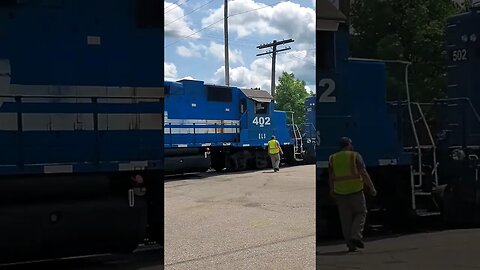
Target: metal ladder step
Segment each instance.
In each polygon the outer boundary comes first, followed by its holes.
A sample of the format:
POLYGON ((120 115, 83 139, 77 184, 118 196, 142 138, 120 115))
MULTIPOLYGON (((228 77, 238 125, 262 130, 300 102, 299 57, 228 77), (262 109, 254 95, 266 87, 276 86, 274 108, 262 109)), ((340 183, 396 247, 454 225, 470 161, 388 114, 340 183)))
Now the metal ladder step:
POLYGON ((368 228, 375 231, 375 230, 379 230, 385 227, 384 226, 382 223, 378 224, 376 223, 381 222, 382 219, 383 221, 383 215, 386 210, 387 209, 377 206, 372 206, 372 208, 369 208, 368 211, 370 217, 379 215, 380 219, 379 221, 377 218, 373 218, 374 222, 373 220, 374 223, 367 223, 368 228))
POLYGON ((408 150, 415 151, 415 153, 418 148, 423 149, 432 149, 433 147, 433 145, 421 145, 419 146, 407 146, 403 147, 404 150, 408 150))
POLYGON ((384 227, 383 225, 379 224, 368 224, 368 227, 372 229, 379 229, 384 227))
POLYGON ((416 214, 417 215, 422 217, 433 216, 437 216, 441 215, 441 212, 437 211, 430 211, 426 209, 417 209, 415 210, 416 214))
POLYGON ((418 191, 414 191, 414 195, 419 196, 428 196, 432 195, 432 192, 418 191))

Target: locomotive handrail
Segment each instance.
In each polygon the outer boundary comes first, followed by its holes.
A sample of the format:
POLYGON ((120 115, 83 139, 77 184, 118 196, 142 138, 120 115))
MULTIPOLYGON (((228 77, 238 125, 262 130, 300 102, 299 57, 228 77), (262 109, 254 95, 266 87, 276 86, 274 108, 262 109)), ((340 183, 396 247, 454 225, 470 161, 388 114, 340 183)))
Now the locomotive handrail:
POLYGON ((437 167, 436 148, 435 141, 428 125, 428 123, 423 112, 419 103, 414 103, 417 105, 418 111, 419 111, 424 124, 427 130, 430 141, 432 146, 433 154, 433 162, 435 166, 433 169, 431 174, 434 175, 435 185, 438 186, 438 178, 437 167))
POLYGON ((470 98, 464 97, 460 97, 458 98, 450 98, 436 99, 433 100, 437 101, 456 101, 458 100, 467 101, 470 107, 474 113, 477 120, 480 124, 480 116, 475 108, 472 103, 470 98))
POLYGON ((68 95, 5 95, 1 94, 0 98, 18 98, 22 99, 23 98, 48 98, 69 99, 92 99, 96 98, 103 99, 151 99, 155 100, 159 99, 163 99, 164 97, 163 95, 159 96, 115 96, 93 95, 84 96, 68 95))
MULTIPOLYGON (((245 110, 245 112, 243 112, 239 120, 239 125, 241 129, 242 127, 242 122, 243 118, 247 115, 248 110, 245 110)), ((247 125, 249 124, 244 124, 247 125)))
POLYGON ((311 139, 316 139, 317 131, 315 125, 312 123, 304 123, 303 125, 303 129, 304 131, 302 135, 302 137, 308 138, 311 139))
MULTIPOLYGON (((387 101, 388 104, 397 105, 407 105, 408 103, 407 99, 402 101, 387 101)), ((420 105, 433 105, 436 103, 432 102, 414 102, 420 105)))
POLYGON ((199 129, 204 128, 237 128, 241 125, 235 124, 216 124, 218 123, 210 124, 194 124, 196 123, 189 124, 179 124, 165 123, 165 125, 173 126, 171 127, 174 128, 195 128, 199 129))
POLYGON ((353 118, 353 116, 351 115, 329 115, 327 116, 317 116, 315 117, 322 118, 353 118))
POLYGON ((367 58, 363 58, 349 57, 348 60, 355 61, 360 61, 373 62, 377 62, 394 63, 398 63, 407 65, 411 65, 413 63, 408 61, 402 60, 387 60, 379 59, 367 58))

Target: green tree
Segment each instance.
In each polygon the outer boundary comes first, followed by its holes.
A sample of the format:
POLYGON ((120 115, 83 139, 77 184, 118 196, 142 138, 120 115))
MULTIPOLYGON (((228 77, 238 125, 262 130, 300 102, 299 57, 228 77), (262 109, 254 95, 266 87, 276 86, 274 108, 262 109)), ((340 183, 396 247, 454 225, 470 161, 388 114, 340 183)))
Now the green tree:
MULTIPOLYGON (((351 13, 351 25, 355 33, 351 39, 351 48, 353 57, 359 57, 396 60, 397 59, 412 61, 409 74, 409 84, 412 98, 416 100, 428 101, 435 97, 443 96, 446 88, 446 63, 445 40, 446 19, 460 10, 460 6, 456 4, 451 0, 407 0, 403 1, 393 0, 370 0, 366 1, 356 1, 352 4, 351 13)), ((398 98, 397 91, 404 91, 403 66, 395 65, 388 68, 389 76, 387 80, 388 98, 398 98)))
POLYGON ((286 111, 294 111, 294 120, 297 125, 301 125, 304 121, 304 111, 305 113, 304 104, 305 100, 309 95, 305 87, 306 83, 303 81, 295 78, 295 75, 292 73, 283 72, 279 78, 279 82, 276 88, 276 98, 275 96, 276 104, 276 109, 286 111))

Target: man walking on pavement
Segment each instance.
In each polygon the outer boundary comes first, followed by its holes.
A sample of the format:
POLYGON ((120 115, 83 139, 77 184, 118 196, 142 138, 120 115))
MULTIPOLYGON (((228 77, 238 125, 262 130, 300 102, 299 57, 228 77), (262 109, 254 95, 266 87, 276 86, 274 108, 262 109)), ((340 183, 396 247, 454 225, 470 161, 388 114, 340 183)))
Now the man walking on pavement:
POLYGON ((353 151, 352 140, 346 137, 340 138, 340 146, 341 150, 329 157, 329 174, 330 194, 336 201, 338 208, 344 238, 350 252, 354 251, 358 248, 364 248, 364 244, 362 240, 364 227, 367 213, 366 202, 363 191, 365 183, 368 188, 372 196, 376 196, 376 190, 365 167, 364 161, 358 152, 353 151))
POLYGON ((283 151, 279 143, 274 135, 273 134, 270 141, 268 141, 268 152, 270 156, 271 160, 272 166, 275 172, 279 171, 280 159, 280 152, 283 156, 283 151))

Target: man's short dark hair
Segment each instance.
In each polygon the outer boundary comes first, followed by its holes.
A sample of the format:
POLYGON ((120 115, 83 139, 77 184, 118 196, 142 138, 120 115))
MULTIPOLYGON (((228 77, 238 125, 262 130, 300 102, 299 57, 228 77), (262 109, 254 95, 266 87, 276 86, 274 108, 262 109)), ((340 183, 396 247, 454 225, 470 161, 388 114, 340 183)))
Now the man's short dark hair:
POLYGON ((344 148, 351 144, 352 142, 353 141, 349 138, 347 137, 343 137, 341 138, 340 138, 339 142, 339 146, 342 148, 344 148))
POLYGON ((273 135, 272 134, 271 139, 275 139, 275 135, 273 135))

